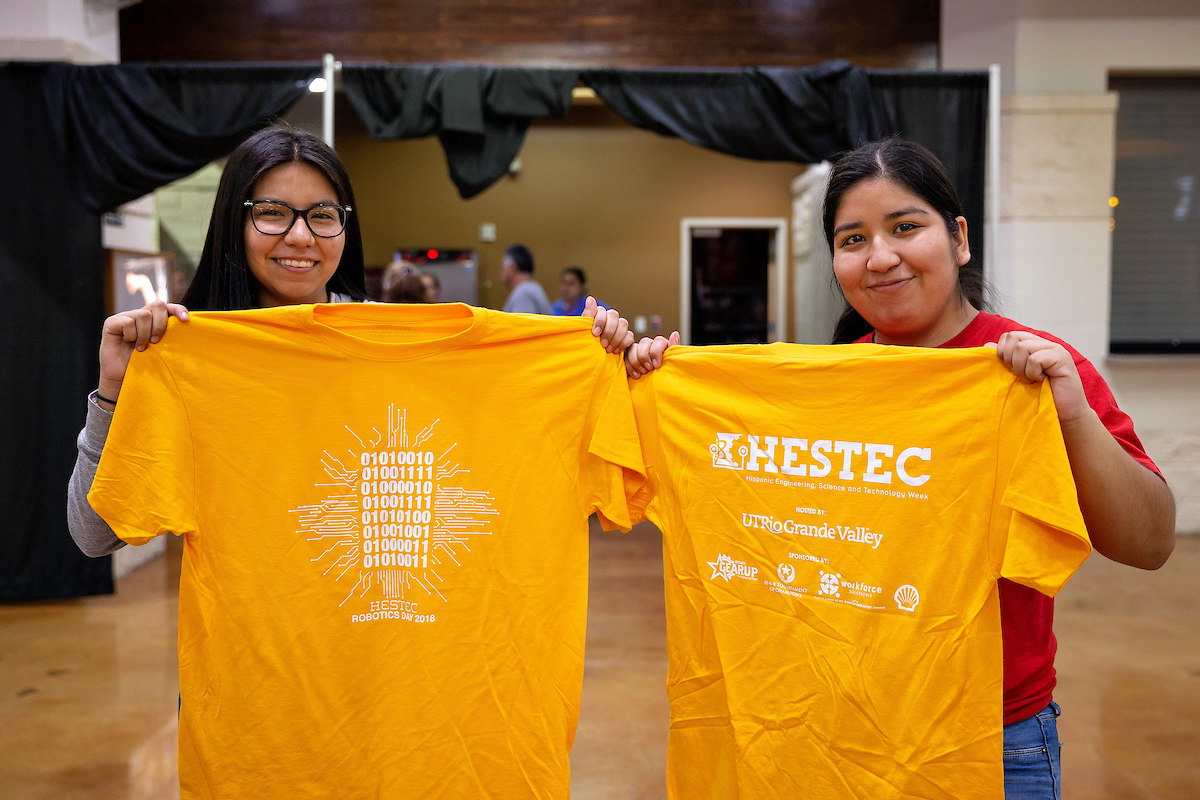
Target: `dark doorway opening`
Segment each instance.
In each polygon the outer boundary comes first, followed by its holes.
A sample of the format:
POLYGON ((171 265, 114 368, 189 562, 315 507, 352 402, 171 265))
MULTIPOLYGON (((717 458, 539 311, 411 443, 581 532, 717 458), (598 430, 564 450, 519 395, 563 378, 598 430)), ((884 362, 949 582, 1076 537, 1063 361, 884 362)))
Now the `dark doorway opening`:
POLYGON ((770 267, 774 259, 775 230, 768 228, 697 228, 691 228, 691 344, 767 343, 770 339, 769 296, 770 267))

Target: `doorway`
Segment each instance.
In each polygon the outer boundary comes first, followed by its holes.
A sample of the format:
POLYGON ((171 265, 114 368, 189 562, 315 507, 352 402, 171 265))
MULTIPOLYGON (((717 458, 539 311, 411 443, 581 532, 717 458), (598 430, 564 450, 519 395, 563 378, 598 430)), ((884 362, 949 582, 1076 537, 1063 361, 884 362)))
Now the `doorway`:
POLYGON ((686 218, 681 221, 681 341, 685 344, 718 344, 765 343, 785 340, 786 326, 786 266, 787 220, 779 218, 686 218))

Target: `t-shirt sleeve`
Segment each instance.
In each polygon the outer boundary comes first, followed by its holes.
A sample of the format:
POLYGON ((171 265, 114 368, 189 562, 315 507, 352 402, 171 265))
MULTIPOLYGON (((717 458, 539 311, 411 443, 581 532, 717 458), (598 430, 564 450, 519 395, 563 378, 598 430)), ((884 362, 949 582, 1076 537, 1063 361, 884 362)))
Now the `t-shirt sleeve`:
POLYGON ((654 388, 655 378, 659 373, 655 372, 630 383, 630 391, 633 402, 633 410, 642 452, 642 460, 645 467, 644 480, 627 482, 626 492, 631 518, 634 523, 648 519, 655 492, 653 488, 659 461, 658 438, 657 397, 654 388))
POLYGON ((1002 413, 999 433, 997 491, 1002 511, 996 516, 1001 524, 995 534, 1003 539, 1000 576, 1053 597, 1092 551, 1078 502, 1077 494, 1049 383, 1029 385, 1013 380, 1002 413))
POLYGON ((606 357, 601 383, 596 388, 589 420, 595 420, 585 432, 585 450, 582 455, 580 477, 588 513, 596 513, 603 529, 629 530, 637 520, 632 518, 626 494, 630 487, 640 486, 646 479, 629 391, 621 357, 606 357))
POLYGON ((1110 433, 1132 458, 1162 478, 1162 473, 1146 452, 1134 429, 1133 420, 1119 408, 1109 386, 1089 360, 1080 355, 1075 360, 1089 406, 1093 409, 1110 433))
POLYGON ((176 383, 162 355, 153 347, 132 355, 106 443, 88 498, 89 503, 121 539, 130 544, 139 545, 165 533, 194 534, 196 530, 195 475, 191 432, 185 408, 176 383))

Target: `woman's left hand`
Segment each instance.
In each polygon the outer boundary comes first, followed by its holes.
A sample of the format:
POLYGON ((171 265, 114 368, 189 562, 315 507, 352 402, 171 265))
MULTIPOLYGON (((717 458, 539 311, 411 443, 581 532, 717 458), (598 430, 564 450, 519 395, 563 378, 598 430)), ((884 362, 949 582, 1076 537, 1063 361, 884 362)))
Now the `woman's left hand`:
POLYGON ((657 336, 653 338, 645 337, 626 351, 626 368, 627 376, 636 380, 662 366, 665 351, 669 348, 680 344, 680 334, 675 330, 669 337, 657 336))
POLYGON ((623 318, 613 309, 602 310, 598 308, 595 298, 589 295, 586 300, 582 316, 593 318, 594 322, 592 330, 593 335, 599 338, 601 346, 609 353, 617 353, 622 352, 634 342, 634 335, 629 329, 628 321, 623 318))
POLYGON ((1081 419, 1091 413, 1079 374, 1070 352, 1061 345, 1025 331, 1010 331, 1001 335, 996 346, 998 355, 1005 365, 1026 382, 1036 383, 1049 379, 1055 405, 1061 422, 1065 424, 1081 419))

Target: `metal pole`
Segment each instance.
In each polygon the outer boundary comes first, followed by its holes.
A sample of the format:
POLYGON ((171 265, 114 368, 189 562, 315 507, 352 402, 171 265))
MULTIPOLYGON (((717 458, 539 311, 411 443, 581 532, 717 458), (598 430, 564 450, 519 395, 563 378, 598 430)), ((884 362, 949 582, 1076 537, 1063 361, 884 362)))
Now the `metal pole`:
POLYGON ((691 251, 691 231, 687 219, 683 217, 681 221, 680 240, 680 255, 681 259, 680 274, 680 320, 679 325, 680 343, 684 345, 690 344, 691 322, 691 305, 690 300, 692 278, 690 265, 691 251))
POLYGON ((995 289, 999 289, 998 280, 998 244, 1000 220, 1000 173, 1001 157, 1000 153, 1001 117, 1001 73, 999 64, 992 64, 989 68, 988 98, 986 190, 988 210, 987 209, 988 224, 985 233, 985 253, 984 268, 986 276, 995 289))
POLYGON ((327 52, 323 58, 323 76, 326 82, 326 88, 323 94, 323 138, 326 144, 333 148, 334 142, 334 100, 335 60, 333 54, 327 52))

